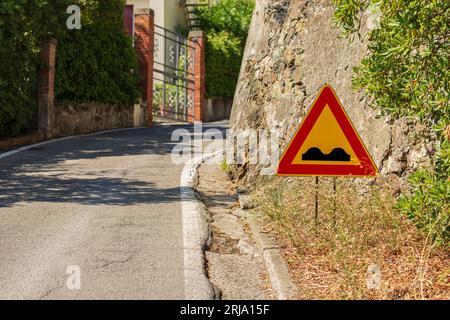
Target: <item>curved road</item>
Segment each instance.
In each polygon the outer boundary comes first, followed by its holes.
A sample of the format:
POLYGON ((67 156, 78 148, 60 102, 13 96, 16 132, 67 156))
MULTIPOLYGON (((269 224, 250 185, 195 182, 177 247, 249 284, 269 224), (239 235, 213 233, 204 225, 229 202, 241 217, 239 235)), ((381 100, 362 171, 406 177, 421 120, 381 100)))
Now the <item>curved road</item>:
POLYGON ((167 125, 144 129, 130 130, 61 141, 34 148, 0 160, 0 299, 184 299, 184 271, 182 226, 179 182, 183 166, 172 164, 170 154, 175 143, 170 141, 172 131, 179 127, 167 125), (69 290, 66 284, 71 272, 79 267, 81 274, 81 290, 69 290))

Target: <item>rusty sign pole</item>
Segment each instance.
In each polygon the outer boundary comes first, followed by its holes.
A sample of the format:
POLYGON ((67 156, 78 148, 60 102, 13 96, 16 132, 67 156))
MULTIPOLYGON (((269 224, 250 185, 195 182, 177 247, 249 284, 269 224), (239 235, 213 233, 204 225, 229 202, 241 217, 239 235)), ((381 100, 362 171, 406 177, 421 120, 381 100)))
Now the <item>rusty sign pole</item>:
POLYGON ((336 212, 337 208, 337 204, 336 200, 337 196, 337 178, 335 177, 333 177, 333 189, 334 193, 333 200, 333 225, 334 229, 336 229, 337 217, 336 212))
POLYGON ((318 206, 319 206, 318 202, 319 184, 319 178, 317 175, 315 178, 315 220, 316 230, 317 232, 318 224, 318 206))

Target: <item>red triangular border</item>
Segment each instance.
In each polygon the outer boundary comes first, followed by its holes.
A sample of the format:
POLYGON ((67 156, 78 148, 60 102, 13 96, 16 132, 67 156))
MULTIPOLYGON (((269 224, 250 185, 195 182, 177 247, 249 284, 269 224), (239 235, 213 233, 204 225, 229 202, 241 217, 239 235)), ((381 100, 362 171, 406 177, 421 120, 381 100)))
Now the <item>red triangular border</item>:
POLYGON ((336 176, 359 177, 373 177, 378 174, 378 170, 375 164, 354 127, 331 86, 326 84, 322 89, 300 126, 294 135, 282 156, 277 169, 277 175, 284 176, 336 176), (326 105, 328 105, 337 121, 360 163, 359 165, 310 164, 292 164, 294 159, 314 125, 326 105))

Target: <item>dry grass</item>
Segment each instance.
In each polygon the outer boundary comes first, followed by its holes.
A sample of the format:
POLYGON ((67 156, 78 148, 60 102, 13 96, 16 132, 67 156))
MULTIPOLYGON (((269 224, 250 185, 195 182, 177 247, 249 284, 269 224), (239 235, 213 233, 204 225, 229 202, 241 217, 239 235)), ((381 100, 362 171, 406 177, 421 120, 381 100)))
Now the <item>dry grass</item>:
POLYGON ((268 221, 268 228, 275 232, 284 249, 284 254, 301 292, 300 299, 450 299, 450 270, 449 247, 434 248, 426 236, 421 234, 409 220, 394 209, 394 200, 388 187, 355 185, 353 180, 337 179, 337 193, 333 191, 333 178, 321 178, 318 189, 319 199, 319 225, 315 224, 315 187, 314 178, 301 178, 289 179, 276 177, 266 181, 255 192, 254 197, 258 204, 258 208, 268 221), (380 268, 381 281, 379 287, 368 289, 369 268, 380 268))

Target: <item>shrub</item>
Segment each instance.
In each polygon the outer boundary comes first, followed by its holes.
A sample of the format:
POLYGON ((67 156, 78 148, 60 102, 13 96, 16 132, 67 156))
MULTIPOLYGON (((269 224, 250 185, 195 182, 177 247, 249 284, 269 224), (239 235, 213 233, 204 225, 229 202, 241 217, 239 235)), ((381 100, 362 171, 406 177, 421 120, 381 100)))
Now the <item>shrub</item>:
POLYGON ((449 220, 450 160, 449 141, 444 136, 443 132, 450 122, 449 86, 450 82, 450 43, 447 38, 450 31, 450 3, 445 0, 428 1, 424 0, 399 0, 395 1, 383 0, 333 0, 336 5, 335 20, 344 29, 344 34, 349 35, 357 31, 362 13, 368 10, 380 16, 378 27, 369 33, 369 54, 355 70, 353 85, 355 89, 363 89, 370 96, 374 98, 374 107, 379 109, 384 114, 391 115, 395 119, 402 116, 411 117, 427 125, 430 132, 437 131, 440 142, 439 150, 436 154, 433 169, 421 169, 410 177, 412 192, 411 196, 402 196, 397 207, 416 222, 417 226, 429 234, 439 243, 449 242, 449 220))
POLYGON ((63 0, 53 0, 49 1, 41 0, 1 0, 0 5, 0 138, 16 136, 36 127, 37 101, 36 97, 37 87, 37 74, 39 47, 40 41, 50 35, 57 36, 60 30, 59 26, 63 23, 67 1, 63 0))
POLYGON ((215 32, 226 31, 245 41, 247 37, 249 27, 254 7, 254 1, 248 0, 222 0, 218 3, 210 7, 200 9, 196 12, 198 16, 198 24, 201 29, 206 32, 215 32))
POLYGON ((131 41, 123 32, 123 10, 124 0, 103 1, 99 0, 1 0, 0 5, 0 138, 17 136, 37 127, 37 72, 39 64, 39 44, 49 36, 58 38, 56 92, 58 100, 95 101, 111 103, 131 103, 137 98, 137 60, 131 47, 131 41), (68 31, 66 27, 66 8, 73 3, 82 7, 82 30, 68 31))
POLYGON ((90 25, 84 25, 81 30, 66 33, 59 41, 57 59, 56 88, 56 96, 57 100, 84 102, 93 101, 116 104, 133 104, 137 99, 139 94, 138 85, 139 77, 137 59, 131 44, 131 38, 127 37, 122 31, 114 27, 94 23, 90 25))
POLYGON ((449 242, 450 238, 450 141, 443 141, 436 156, 434 170, 420 170, 410 176, 410 181, 412 189, 412 193, 408 196, 404 195, 400 197, 397 207, 416 223, 416 225, 434 240, 435 244, 445 244, 449 242))
POLYGON ((12 35, 2 31, 0 33, 0 138, 11 137, 16 136, 25 131, 30 124, 30 120, 37 109, 37 104, 34 98, 37 84, 36 54, 33 52, 36 49, 34 41, 30 36, 19 39, 12 35))
POLYGON ((139 78, 137 57, 132 47, 132 39, 123 32, 123 0, 116 0, 107 2, 90 0, 91 1, 81 1, 83 16, 82 29, 65 32, 59 40, 57 58, 56 87, 56 98, 61 101, 88 102, 92 101, 116 104, 133 104, 139 96, 138 84, 139 78))
POLYGON ((233 97, 238 78, 246 40, 254 6, 254 1, 244 0, 222 0, 217 4, 210 7, 198 9, 196 13, 198 17, 198 25, 200 29, 206 32, 207 37, 206 60, 206 94, 210 97, 214 96, 221 97, 233 97))
POLYGON ((362 60, 361 65, 355 69, 356 73, 353 84, 356 89, 363 89, 376 100, 374 106, 380 109, 383 113, 398 116, 413 116, 433 124, 450 122, 449 84, 450 72, 448 66, 450 62, 450 44, 448 40, 450 8, 450 3, 445 0, 428 1, 424 0, 401 0, 397 1, 379 0, 333 0, 337 5, 335 19, 344 30, 347 35, 356 30, 361 12, 368 10, 380 16, 379 27, 370 32, 368 46, 370 54, 362 60))
POLYGON ((241 40, 232 34, 226 31, 209 33, 206 51, 206 88, 208 96, 225 97, 233 97, 237 83, 242 59, 242 45, 241 40))

